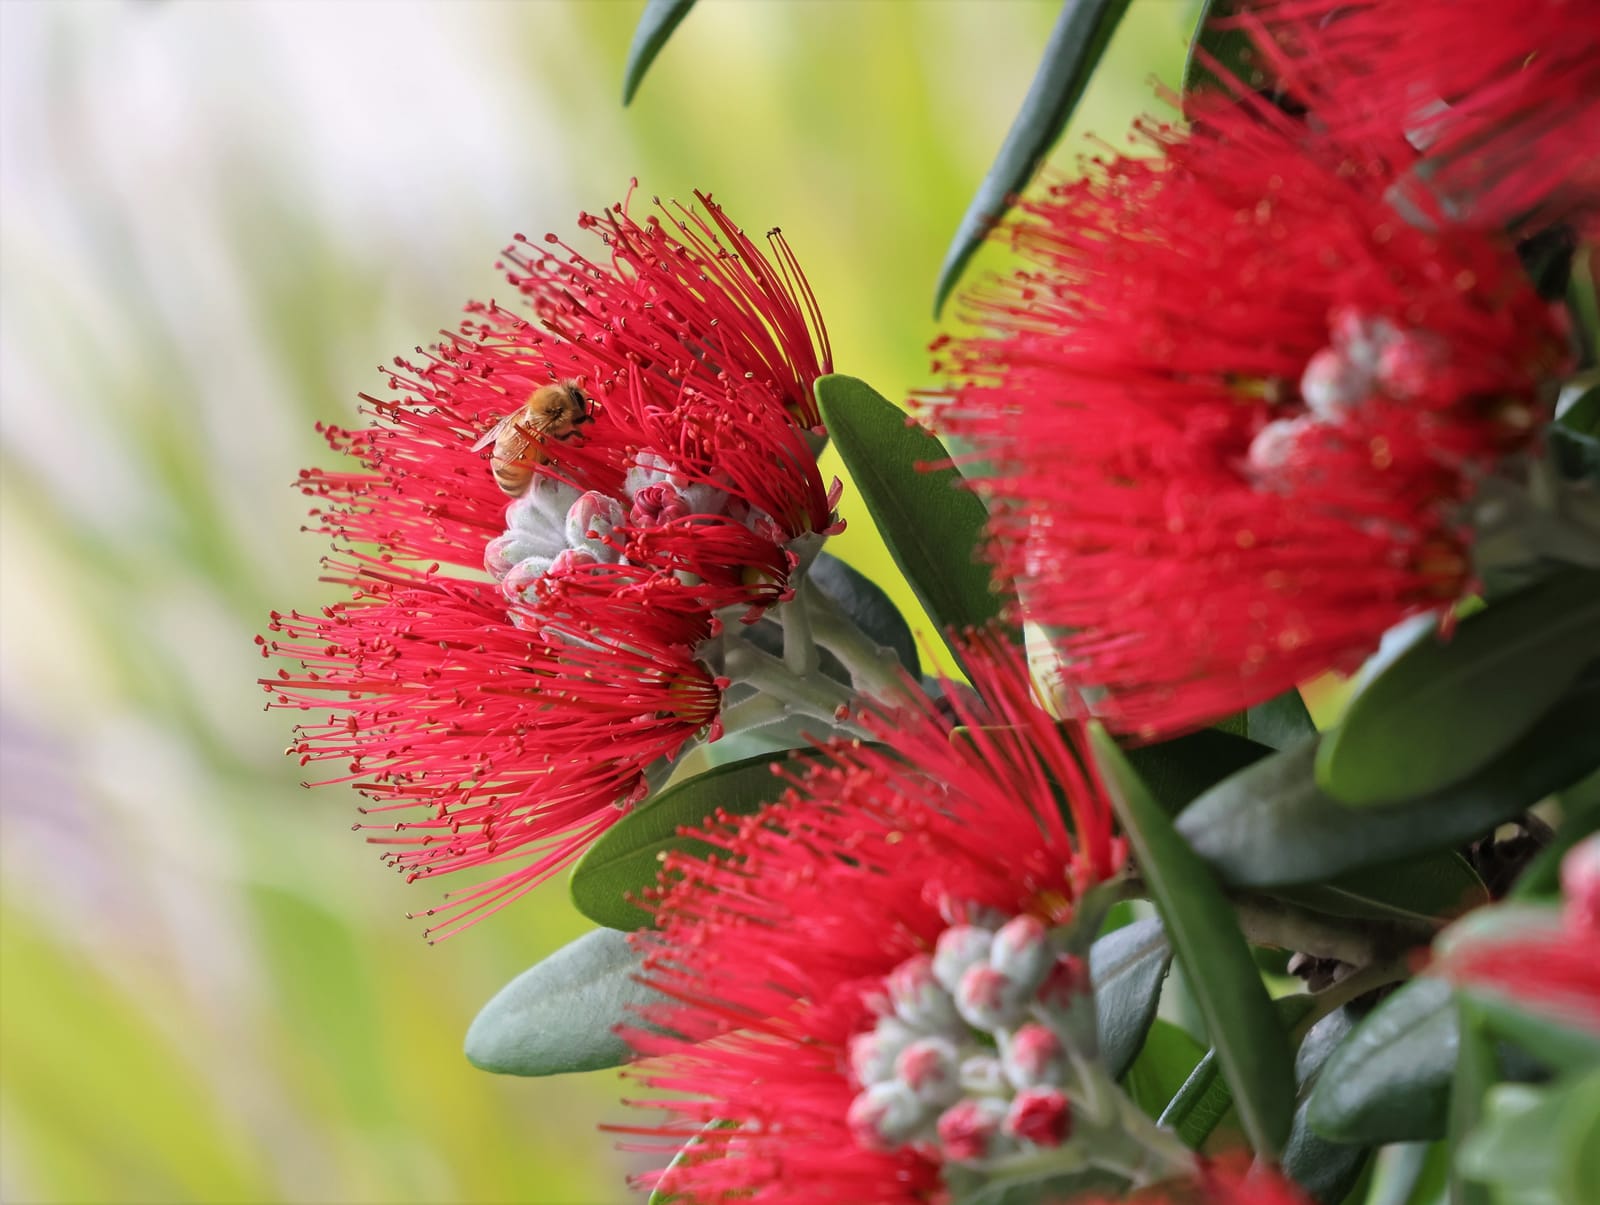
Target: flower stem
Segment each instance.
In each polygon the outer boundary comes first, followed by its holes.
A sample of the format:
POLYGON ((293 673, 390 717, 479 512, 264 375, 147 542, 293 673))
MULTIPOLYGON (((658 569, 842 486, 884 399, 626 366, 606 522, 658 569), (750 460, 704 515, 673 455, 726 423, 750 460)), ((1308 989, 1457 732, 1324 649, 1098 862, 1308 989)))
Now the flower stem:
POLYGON ((786 705, 791 713, 824 721, 828 727, 851 735, 870 739, 872 735, 848 718, 861 699, 854 692, 818 673, 801 676, 792 672, 784 660, 766 653, 744 641, 730 641, 725 650, 724 671, 731 680, 753 687, 763 695, 769 695, 786 705))
POLYGON ((796 597, 806 599, 810 607, 812 627, 816 640, 836 656, 849 672, 856 691, 883 700, 891 699, 906 690, 905 668, 893 650, 880 645, 807 578, 801 585, 796 597))

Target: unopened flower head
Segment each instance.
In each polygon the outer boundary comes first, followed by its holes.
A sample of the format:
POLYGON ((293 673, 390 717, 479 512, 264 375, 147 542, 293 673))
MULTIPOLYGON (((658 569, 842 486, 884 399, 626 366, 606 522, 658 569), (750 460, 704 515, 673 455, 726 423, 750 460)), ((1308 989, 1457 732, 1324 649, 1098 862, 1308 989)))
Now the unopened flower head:
POLYGON ((660 1185, 698 1202, 925 1201, 957 1166, 974 1171, 1069 1141, 1073 1128, 1071 1036, 1054 968, 1075 958, 1062 946, 1064 931, 1085 891, 1117 871, 1124 855, 1104 794, 1064 731, 1038 707, 1020 654, 985 643, 970 660, 980 705, 954 700, 957 738, 931 699, 861 721, 893 746, 828 745, 784 801, 747 820, 727 820, 705 834, 714 856, 669 858, 657 911, 659 941, 646 942, 646 978, 675 1002, 650 1013, 653 1030, 628 1035, 648 1060, 636 1074, 668 1095, 674 1122, 628 1132, 667 1138, 713 1121, 660 1185))
POLYGON ((1600 122, 1600 10, 1589 0, 1415 0, 1399 5, 1380 0, 1251 0, 1228 24, 1248 30, 1279 85, 1314 110, 1321 130, 1348 147, 1388 156, 1398 171, 1397 201, 1417 204, 1441 221, 1485 227, 1516 226, 1528 232, 1552 221, 1574 219, 1600 233, 1600 156, 1594 147, 1600 122))
POLYGON ((991 333, 943 345, 941 366, 955 384, 929 405, 937 425, 973 441, 995 503, 992 556, 1017 584, 1024 614, 1054 635, 1069 677, 1119 729, 1149 737, 1186 729, 1267 698, 1327 669, 1354 669, 1391 625, 1410 613, 1447 608, 1475 587, 1469 505, 1482 478, 1528 444, 1553 402, 1555 374, 1567 356, 1563 326, 1527 283, 1513 251, 1498 235, 1414 230, 1385 203, 1385 166, 1304 139, 1304 129, 1262 103, 1204 108, 1190 132, 1144 126, 1142 135, 1160 155, 1109 158, 1025 208, 1011 239, 1031 266, 970 299, 972 316, 991 333))
POLYGON ((265 682, 277 705, 332 713, 300 729, 292 749, 305 762, 336 760, 371 800, 391 861, 412 876, 473 867, 513 867, 452 900, 436 930, 447 933, 506 904, 573 857, 638 798, 691 738, 717 735, 723 682, 707 649, 726 623, 749 619, 792 593, 792 575, 837 525, 838 486, 824 487, 814 457, 818 418, 810 386, 832 367, 816 303, 786 244, 773 232, 771 260, 704 195, 701 213, 677 208, 639 224, 621 206, 581 223, 600 234, 609 252, 602 266, 563 246, 539 256, 520 238, 506 260, 528 312, 475 304, 457 334, 388 370, 393 397, 367 398, 373 422, 363 429, 323 428, 332 447, 360 462, 350 469, 304 471, 300 486, 316 502, 315 527, 336 541, 329 577, 351 588, 350 599, 315 612, 275 614, 263 651, 299 663, 265 682))

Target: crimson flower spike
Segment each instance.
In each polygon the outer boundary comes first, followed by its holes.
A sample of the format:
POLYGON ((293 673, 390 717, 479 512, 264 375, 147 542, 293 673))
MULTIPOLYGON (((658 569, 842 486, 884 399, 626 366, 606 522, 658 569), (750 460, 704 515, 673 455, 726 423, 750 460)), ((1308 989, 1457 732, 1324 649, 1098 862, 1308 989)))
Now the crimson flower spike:
POLYGON ((1399 5, 1382 0, 1251 0, 1239 15, 1223 23, 1246 28, 1286 88, 1314 110, 1326 135, 1355 151, 1376 146, 1409 173, 1403 188, 1423 188, 1440 203, 1439 217, 1479 226, 1515 226, 1526 233, 1554 221, 1573 219, 1600 234, 1600 158, 1595 131, 1600 130, 1600 8, 1588 0, 1415 0, 1399 5))
POLYGON ((840 523, 815 461, 813 380, 832 368, 818 306, 787 244, 774 232, 770 260, 704 195, 702 213, 680 208, 638 224, 622 205, 582 222, 609 246, 609 261, 509 254, 513 282, 532 307, 523 315, 496 304, 472 304, 460 329, 387 369, 391 397, 366 397, 372 423, 363 429, 321 428, 332 447, 358 463, 303 472, 299 488, 314 500, 313 527, 335 541, 327 579, 350 588, 350 599, 315 613, 275 613, 262 652, 297 663, 262 682, 277 706, 329 714, 299 728, 292 750, 304 763, 338 761, 384 821, 366 826, 408 877, 493 867, 489 879, 455 897, 432 932, 445 935, 506 905, 573 858, 631 805, 690 740, 720 733, 719 615, 748 620, 792 595, 791 574, 840 523), (534 412, 541 397, 560 410, 534 412))
POLYGON ((647 1183, 698 1202, 745 1201, 782 1205, 828 1201, 926 1202, 952 1177, 1010 1155, 1060 1147, 1071 1135, 1074 1057, 1091 1058, 1066 1020, 1087 989, 1085 967, 1068 932, 1086 892, 1119 871, 1125 857, 1108 801, 1074 733, 1041 710, 1022 656, 996 639, 979 638, 968 659, 978 703, 950 692, 958 735, 930 697, 860 720, 883 744, 831 743, 781 802, 750 818, 724 818, 701 836, 715 849, 711 857, 669 856, 655 909, 659 933, 641 938, 646 980, 671 1000, 648 1013, 652 1028, 627 1035, 649 1059, 632 1073, 668 1097, 637 1103, 672 1113, 669 1122, 622 1129, 636 1137, 673 1140, 699 1134, 668 1175, 645 1176, 647 1183))
POLYGON ((1354 670, 1391 625, 1414 612, 1440 613, 1475 590, 1473 501, 1483 481, 1527 448, 1550 409, 1568 354, 1562 317, 1534 293, 1506 239, 1484 231, 1413 229, 1383 199, 1392 178, 1386 164, 1307 137, 1305 128, 1262 102, 1201 105, 1190 130, 1143 123, 1137 136, 1158 155, 1107 158, 1025 207, 1009 236, 1029 267, 968 297, 969 314, 986 332, 939 345, 949 393, 923 401, 935 424, 972 442, 994 510, 990 555, 1019 588, 1022 615, 1047 627, 1075 684, 1117 730, 1151 739, 1204 725, 1330 669, 1354 670))

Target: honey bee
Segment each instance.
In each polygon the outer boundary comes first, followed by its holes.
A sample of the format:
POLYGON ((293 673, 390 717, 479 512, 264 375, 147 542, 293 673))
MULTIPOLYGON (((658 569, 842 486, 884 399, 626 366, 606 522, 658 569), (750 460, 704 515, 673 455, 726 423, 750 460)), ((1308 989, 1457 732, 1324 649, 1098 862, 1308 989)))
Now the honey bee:
POLYGON ((473 452, 493 444, 490 463, 497 484, 507 496, 518 497, 527 492, 533 476, 533 466, 550 463, 551 457, 546 441, 569 439, 579 426, 593 420, 588 408, 589 398, 571 381, 544 386, 534 391, 521 408, 502 419, 473 445, 473 452))

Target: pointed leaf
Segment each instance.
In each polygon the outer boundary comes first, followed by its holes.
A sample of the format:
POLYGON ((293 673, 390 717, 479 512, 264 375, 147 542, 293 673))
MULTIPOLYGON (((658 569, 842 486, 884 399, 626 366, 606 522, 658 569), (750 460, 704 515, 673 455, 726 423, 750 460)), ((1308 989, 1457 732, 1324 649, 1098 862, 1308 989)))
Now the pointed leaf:
POLYGON ((1135 855, 1135 863, 1160 911, 1168 937, 1185 972, 1234 1097, 1245 1132, 1260 1156, 1274 1160, 1288 1135, 1294 1106, 1294 1085, 1287 1041, 1232 911, 1209 871, 1179 835, 1104 729, 1097 724, 1090 729, 1094 755, 1104 772, 1111 797, 1135 855))
POLYGON ((1424 977, 1406 984, 1374 1009, 1326 1063, 1309 1102, 1308 1121, 1318 1134, 1335 1141, 1350 1143, 1430 1140, 1443 1137, 1448 1109, 1447 1086, 1456 1062, 1459 1036, 1448 983, 1424 977))
POLYGON ((1323 883, 1275 889, 1271 894, 1326 915, 1378 921, 1426 931, 1439 928, 1447 921, 1490 902, 1488 889, 1465 858, 1451 850, 1439 852, 1348 872, 1323 883))
POLYGON ((612 1031, 617 1024, 640 1024, 631 1006, 662 1001, 662 997, 633 980, 641 960, 622 933, 601 928, 588 933, 521 974, 493 997, 473 1021, 465 1040, 465 1057, 479 1069, 502 1074, 541 1076, 614 1067, 629 1059, 630 1047, 612 1031))
POLYGON ((622 99, 624 107, 630 103, 645 75, 657 55, 693 6, 695 0, 646 0, 646 5, 632 39, 625 68, 622 99))
POLYGON ((934 313, 938 314, 975 251, 1010 206, 1012 197, 1024 189, 1047 152, 1062 134, 1130 0, 1066 0, 1045 48, 1044 58, 999 153, 966 212, 946 256, 936 287, 934 313))
MULTIPOLYGON (((632 930, 650 926, 653 915, 633 902, 644 890, 656 884, 663 859, 670 850, 702 855, 711 851, 704 841, 679 835, 680 828, 700 828, 719 808, 735 815, 749 815, 779 798, 789 785, 773 768, 787 759, 782 755, 759 755, 717 767, 670 788, 621 819, 597 839, 573 868, 569 885, 572 902, 587 917, 613 929, 632 930)), ((791 756, 802 763, 815 755, 802 751, 791 756)))
POLYGON ((1176 814, 1198 796, 1232 775, 1270 755, 1272 749, 1240 735, 1216 729, 1206 729, 1154 745, 1146 745, 1126 750, 1125 755, 1153 796, 1169 814, 1176 814))
POLYGON ((1447 643, 1427 624, 1399 654, 1362 678, 1341 725, 1322 741, 1316 765, 1318 783, 1334 798, 1359 806, 1396 803, 1463 782, 1515 744, 1575 682, 1589 662, 1600 656, 1600 571, 1569 570, 1465 618, 1447 643))
POLYGON ((1153 1117, 1159 1115, 1174 1096, 1179 1093, 1190 1075, 1205 1055, 1206 1049, 1184 1030, 1168 1022, 1156 1020, 1132 1065, 1125 1073, 1124 1088, 1140 1108, 1153 1117))
POLYGON ((1548 794, 1566 788, 1600 764, 1600 742, 1592 738, 1600 728, 1600 678, 1597 674, 1561 701, 1529 734, 1470 781, 1405 803, 1379 809, 1347 808, 1319 790, 1313 774, 1316 745, 1301 746, 1270 756, 1206 792, 1178 816, 1177 828, 1197 852, 1232 886, 1272 887, 1319 881, 1356 869, 1418 853, 1457 846, 1519 815, 1548 794))
POLYGON ((941 464, 949 459, 943 445, 921 426, 909 425, 906 414, 858 379, 832 374, 817 380, 816 393, 823 418, 861 497, 897 565, 932 618, 942 628, 980 627, 1001 615, 1000 597, 992 590, 989 569, 977 559, 988 515, 977 495, 961 487, 961 476, 952 466, 918 472, 918 465, 941 464))
POLYGON ((1298 689, 1291 689, 1248 710, 1245 734, 1252 740, 1279 750, 1293 747, 1316 737, 1317 729, 1298 689))
POLYGON ((1355 1027, 1356 1019, 1349 1007, 1343 1007, 1329 1014, 1310 1029, 1297 1052, 1295 1066, 1298 1102, 1291 1133, 1284 1152, 1283 1171, 1321 1205, 1338 1205, 1353 1187, 1370 1155, 1368 1147, 1330 1142, 1314 1131, 1308 1121, 1308 1100, 1329 1058, 1355 1027))
POLYGON ((1120 1078, 1134 1061, 1155 1018, 1162 986, 1172 955, 1159 918, 1147 918, 1122 927, 1098 939, 1090 949, 1090 974, 1094 985, 1100 1057, 1112 1078, 1120 1078))

